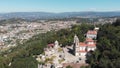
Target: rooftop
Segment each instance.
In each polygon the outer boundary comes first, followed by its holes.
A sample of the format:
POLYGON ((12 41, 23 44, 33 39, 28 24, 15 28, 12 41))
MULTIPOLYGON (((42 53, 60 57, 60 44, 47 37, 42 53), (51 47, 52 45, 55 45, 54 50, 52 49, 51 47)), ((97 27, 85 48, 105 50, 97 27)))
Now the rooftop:
POLYGON ((86 42, 93 42, 95 41, 91 38, 86 38, 86 42))
POLYGON ((87 46, 84 42, 80 42, 79 45, 82 46, 87 46))
POLYGON ((86 33, 89 34, 96 34, 97 36, 97 31, 93 30, 90 30, 86 33))

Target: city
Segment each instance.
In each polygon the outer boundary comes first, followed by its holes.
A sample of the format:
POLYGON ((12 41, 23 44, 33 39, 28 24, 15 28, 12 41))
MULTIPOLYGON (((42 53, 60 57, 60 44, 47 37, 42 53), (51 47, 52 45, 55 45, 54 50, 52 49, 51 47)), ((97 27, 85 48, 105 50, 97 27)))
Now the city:
POLYGON ((40 33, 46 33, 48 31, 54 30, 56 31, 62 29, 69 28, 73 25, 77 23, 74 21, 52 21, 39 23, 35 22, 29 22, 23 21, 23 22, 21 21, 20 23, 10 24, 5 24, 0 26, 1 31, 0 36, 0 51, 8 48, 12 46, 16 46, 17 43, 15 43, 19 40, 20 43, 24 43, 22 42, 30 38, 35 35, 39 34, 40 33))
POLYGON ((118 0, 64 0, 13 0, 1 0, 0 3, 0 68, 120 68, 120 5, 120 1, 118 0))

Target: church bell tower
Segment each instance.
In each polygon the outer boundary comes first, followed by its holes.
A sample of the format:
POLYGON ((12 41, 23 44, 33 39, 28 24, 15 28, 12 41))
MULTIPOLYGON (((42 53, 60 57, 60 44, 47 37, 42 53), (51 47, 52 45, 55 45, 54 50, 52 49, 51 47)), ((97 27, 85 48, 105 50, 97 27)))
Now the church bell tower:
POLYGON ((79 39, 76 34, 74 37, 74 45, 73 50, 74 48, 74 54, 75 56, 79 56, 79 39))

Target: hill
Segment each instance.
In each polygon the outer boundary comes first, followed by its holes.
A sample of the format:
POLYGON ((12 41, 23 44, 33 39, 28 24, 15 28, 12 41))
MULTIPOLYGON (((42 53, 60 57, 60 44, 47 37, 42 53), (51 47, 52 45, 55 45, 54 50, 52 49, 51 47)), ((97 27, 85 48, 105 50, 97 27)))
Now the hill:
POLYGON ((3 13, 5 14, 1 13, 0 15, 0 19, 4 19, 15 18, 30 19, 51 19, 60 18, 64 18, 79 17, 84 17, 82 18, 86 17, 84 18, 98 17, 109 17, 120 16, 120 12, 70 12, 56 13, 42 12, 15 12, 11 13, 3 13))
POLYGON ((120 63, 119 65, 120 61, 120 20, 117 20, 116 22, 111 25, 112 24, 108 24, 102 25, 98 33, 98 37, 97 40, 98 38, 97 45, 97 50, 93 52, 91 52, 91 56, 88 56, 87 58, 87 62, 91 65, 85 68, 120 68, 120 63))

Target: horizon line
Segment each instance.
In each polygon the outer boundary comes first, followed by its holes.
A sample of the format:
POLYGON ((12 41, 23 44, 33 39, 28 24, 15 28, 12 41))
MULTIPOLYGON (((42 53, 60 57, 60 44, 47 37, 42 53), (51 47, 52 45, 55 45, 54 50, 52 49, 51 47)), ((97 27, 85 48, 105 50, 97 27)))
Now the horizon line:
POLYGON ((114 11, 69 11, 59 12, 55 12, 43 11, 19 11, 7 12, 0 12, 1 13, 3 14, 6 13, 4 14, 9 13, 23 13, 32 12, 30 13, 34 12, 38 12, 51 13, 65 13, 69 12, 67 13, 72 12, 120 12, 120 10, 114 10, 116 11, 112 10, 114 11))

